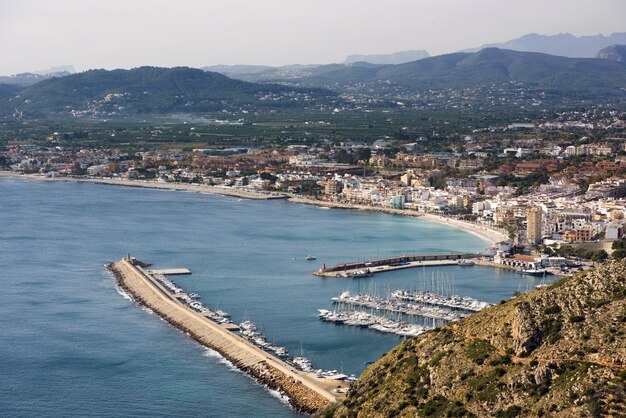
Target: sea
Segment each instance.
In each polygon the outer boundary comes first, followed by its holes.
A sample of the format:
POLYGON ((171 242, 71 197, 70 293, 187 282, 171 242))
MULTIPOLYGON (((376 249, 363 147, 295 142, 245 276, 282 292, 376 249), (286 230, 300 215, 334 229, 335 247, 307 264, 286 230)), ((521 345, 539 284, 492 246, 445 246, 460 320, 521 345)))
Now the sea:
POLYGON ((316 367, 358 375, 372 362, 403 340, 399 337, 370 330, 324 323, 318 319, 317 310, 334 308, 330 299, 344 291, 384 294, 399 288, 410 289, 426 286, 495 303, 509 298, 516 292, 533 289, 541 280, 487 267, 433 267, 402 270, 359 279, 319 278, 310 274, 324 263, 328 265, 361 259, 405 254, 484 250, 490 244, 474 235, 452 227, 420 219, 351 210, 326 209, 279 200, 259 201, 199 193, 65 182, 42 182, 0 177, 0 389, 0 416, 90 417, 167 416, 238 417, 297 417, 285 399, 238 371, 216 352, 201 346, 151 312, 139 307, 120 291, 104 265, 130 254, 159 268, 189 267, 193 275, 172 277, 182 288, 200 295, 206 307, 228 311, 237 323, 248 318, 271 340, 297 355, 304 353, 316 367), (312 262, 304 258, 309 254, 318 258, 312 262))

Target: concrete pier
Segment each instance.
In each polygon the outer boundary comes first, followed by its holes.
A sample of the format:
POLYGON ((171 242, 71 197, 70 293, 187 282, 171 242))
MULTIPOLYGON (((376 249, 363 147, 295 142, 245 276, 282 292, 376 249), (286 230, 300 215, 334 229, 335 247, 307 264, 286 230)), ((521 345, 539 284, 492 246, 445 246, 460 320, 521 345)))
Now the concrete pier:
POLYGON ((280 390, 289 398, 293 407, 299 411, 313 413, 321 410, 343 398, 345 389, 348 385, 344 383, 317 377, 314 373, 308 373, 296 370, 288 364, 255 346, 223 325, 215 323, 204 315, 194 311, 181 302, 167 289, 163 286, 148 272, 131 260, 123 259, 110 265, 110 270, 115 274, 121 287, 128 291, 134 298, 189 335, 201 344, 217 351, 239 368, 270 388, 280 390))
POLYGON ((479 258, 482 255, 473 253, 447 253, 445 254, 417 254, 358 261, 340 264, 329 267, 323 266, 312 274, 322 277, 353 277, 353 274, 365 270, 372 274, 402 269, 429 266, 436 266, 457 265, 460 260, 467 260, 479 258))
POLYGON ((148 273, 152 274, 169 275, 187 275, 191 274, 191 270, 184 268, 173 268, 169 269, 156 269, 148 270, 148 273))

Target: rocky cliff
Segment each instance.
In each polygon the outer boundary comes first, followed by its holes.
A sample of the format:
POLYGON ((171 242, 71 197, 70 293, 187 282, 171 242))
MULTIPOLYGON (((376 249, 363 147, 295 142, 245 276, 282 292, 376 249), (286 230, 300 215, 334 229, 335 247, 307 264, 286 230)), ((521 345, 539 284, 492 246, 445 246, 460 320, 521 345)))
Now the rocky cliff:
POLYGON ((323 413, 327 417, 379 417, 410 416, 457 417, 461 416, 492 417, 536 416, 559 417, 626 416, 626 262, 611 261, 592 271, 578 274, 546 287, 494 306, 458 322, 449 324, 399 345, 366 370, 351 390, 346 400, 323 413))

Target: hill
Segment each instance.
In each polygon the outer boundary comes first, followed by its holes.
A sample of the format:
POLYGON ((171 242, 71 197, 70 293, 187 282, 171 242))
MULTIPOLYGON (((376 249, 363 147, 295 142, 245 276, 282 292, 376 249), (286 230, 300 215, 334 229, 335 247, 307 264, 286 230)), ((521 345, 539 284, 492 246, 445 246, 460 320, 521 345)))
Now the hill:
POLYGON ((402 343, 367 369, 350 391, 347 400, 322 414, 327 417, 366 417, 461 416, 490 417, 539 416, 567 417, 626 416, 626 262, 612 260, 589 272, 580 273, 549 286, 515 298, 402 343))
POLYGON ((400 64, 417 60, 429 57, 428 51, 422 50, 412 50, 410 51, 404 51, 387 54, 378 54, 362 55, 354 54, 349 56, 345 59, 344 64, 353 64, 359 62, 365 62, 373 64, 380 64, 384 65, 391 64, 400 64))
POLYGON ((21 86, 15 84, 5 83, 0 83, 0 100, 3 99, 11 97, 17 94, 22 88, 21 86))
POLYGON ((487 48, 475 53, 455 53, 421 59, 413 62, 396 65, 379 65, 364 63, 357 63, 349 65, 335 64, 308 69, 306 76, 281 81, 297 82, 301 85, 322 86, 334 89, 352 89, 351 83, 370 83, 365 90, 374 91, 378 86, 387 86, 392 83, 411 90, 447 89, 452 88, 462 89, 489 86, 493 84, 501 85, 502 90, 520 88, 510 83, 524 83, 526 87, 549 91, 557 96, 563 95, 576 98, 604 98, 608 96, 623 98, 626 84, 626 64, 595 58, 569 58, 529 52, 524 52, 487 48))
POLYGON ((469 87, 486 83, 515 81, 527 83, 541 88, 565 91, 582 91, 592 92, 597 90, 608 91, 626 86, 626 66, 600 59, 568 58, 530 52, 521 52, 490 48, 474 53, 460 53, 438 56, 382 69, 375 75, 380 79, 390 79, 401 84, 440 88, 448 86, 459 87, 469 87))
POLYGON ((485 48, 493 48, 506 49, 527 52, 537 52, 546 54, 576 58, 590 58, 595 57, 598 50, 614 44, 626 44, 626 33, 616 33, 606 36, 599 34, 597 35, 577 37, 569 33, 565 33, 554 35, 544 35, 533 33, 506 42, 483 45, 477 48, 468 49, 460 52, 476 52, 485 48))
POLYGON ((271 84, 262 85, 231 79, 221 74, 184 67, 171 68, 141 67, 129 70, 94 70, 62 77, 54 77, 34 84, 22 90, 18 96, 0 101, 0 112, 6 114, 17 109, 30 116, 40 116, 66 114, 79 115, 107 115, 111 116, 153 113, 194 112, 217 110, 234 106, 287 107, 305 106, 308 99, 321 98, 331 95, 330 92, 315 88, 303 89, 271 84), (265 95, 274 95, 271 100, 261 100, 265 95), (293 95, 298 95, 300 100, 294 100, 293 95))
POLYGON ((599 51, 596 56, 598 58, 611 60, 623 63, 626 63, 626 45, 612 45, 599 51))

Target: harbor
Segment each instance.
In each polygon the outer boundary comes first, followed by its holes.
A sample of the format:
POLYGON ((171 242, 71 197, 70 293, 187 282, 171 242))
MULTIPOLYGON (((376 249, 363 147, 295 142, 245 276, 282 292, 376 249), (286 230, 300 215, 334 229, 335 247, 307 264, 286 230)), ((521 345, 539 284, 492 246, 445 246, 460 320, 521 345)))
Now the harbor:
MULTIPOLYGON (((344 325, 364 327, 381 332, 394 334, 405 337, 410 337, 418 335, 428 330, 452 321, 456 321, 490 306, 492 304, 469 297, 460 296, 453 294, 449 296, 442 294, 441 290, 445 288, 449 290, 454 288, 454 284, 448 284, 445 280, 436 279, 437 285, 440 291, 420 290, 411 291, 400 289, 388 293, 386 297, 375 296, 375 292, 353 294, 349 291, 342 292, 339 296, 330 299, 336 307, 332 310, 318 309, 320 320, 338 325, 344 325)), ((426 276, 423 283, 426 285, 426 276)))
POLYGON ((251 323, 234 324, 227 313, 219 310, 211 310, 198 301, 197 295, 188 294, 179 286, 161 274, 153 274, 141 267, 141 263, 130 257, 125 258, 109 265, 110 271, 116 276, 119 285, 137 301, 150 309, 201 344, 218 352, 236 367, 271 389, 278 390, 287 397, 293 408, 301 412, 314 413, 342 399, 349 385, 349 377, 333 371, 314 370, 306 358, 290 358, 284 349, 270 343, 256 331, 256 327, 251 323))

